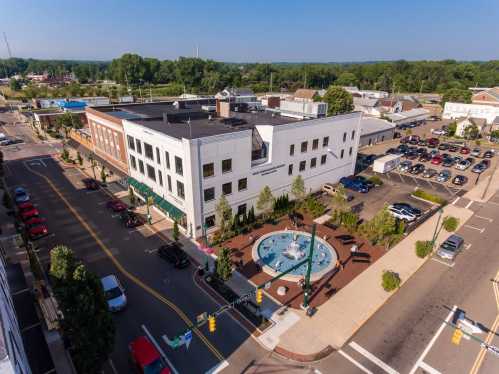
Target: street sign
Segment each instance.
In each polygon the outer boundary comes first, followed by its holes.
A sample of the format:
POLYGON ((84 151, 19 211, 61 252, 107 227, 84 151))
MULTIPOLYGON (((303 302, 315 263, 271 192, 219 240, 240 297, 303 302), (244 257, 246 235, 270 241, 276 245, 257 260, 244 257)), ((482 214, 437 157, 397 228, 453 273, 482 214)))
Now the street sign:
POLYGON ((459 329, 455 329, 454 334, 453 332, 452 338, 451 340, 453 344, 458 345, 459 345, 463 335, 463 331, 462 331, 459 329))
POLYGON ((191 341, 192 341, 192 330, 188 330, 183 336, 183 339, 186 346, 186 349, 188 349, 191 341))
POLYGON ((266 282, 264 288, 266 289, 264 290, 269 290, 271 287, 271 282, 266 282))
POLYGON ((490 345, 485 345, 487 344, 483 343, 481 345, 482 348, 486 348, 488 352, 489 352, 499 357, 499 347, 494 346, 490 345))
POLYGON ((206 320, 208 316, 207 312, 205 312, 203 313, 198 315, 196 318, 197 323, 200 323, 206 320))

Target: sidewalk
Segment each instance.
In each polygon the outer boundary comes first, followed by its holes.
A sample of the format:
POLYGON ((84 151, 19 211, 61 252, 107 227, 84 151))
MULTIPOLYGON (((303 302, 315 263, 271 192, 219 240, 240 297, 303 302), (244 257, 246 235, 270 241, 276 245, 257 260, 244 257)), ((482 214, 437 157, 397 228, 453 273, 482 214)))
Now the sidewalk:
MULTIPOLYGON (((480 180, 478 184, 464 195, 463 197, 473 200, 483 202, 489 200, 499 189, 499 160, 496 160, 496 167, 493 171, 491 175, 486 178, 480 180), (482 197, 486 190, 486 196, 482 197)), ((497 155, 494 157, 498 157, 497 155)))

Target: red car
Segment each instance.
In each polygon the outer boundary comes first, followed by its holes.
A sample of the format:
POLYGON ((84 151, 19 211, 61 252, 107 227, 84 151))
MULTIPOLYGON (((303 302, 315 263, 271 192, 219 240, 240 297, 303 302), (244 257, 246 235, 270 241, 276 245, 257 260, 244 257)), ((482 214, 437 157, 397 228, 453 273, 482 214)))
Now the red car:
POLYGON ((31 208, 33 209, 23 211, 20 213, 22 221, 26 221, 31 218, 39 216, 39 211, 35 208, 31 208))
POLYGON ((443 161, 443 157, 441 155, 437 155, 435 156, 431 159, 431 163, 435 165, 440 165, 443 161))
POLYGON ((27 227, 37 226, 46 222, 46 219, 41 217, 36 216, 34 217, 29 219, 24 222, 27 227))
POLYGON ((31 240, 35 240, 43 237, 47 235, 48 235, 48 230, 46 226, 42 224, 29 228, 28 233, 29 236, 31 240))
POLYGON ((467 147, 463 147, 460 149, 460 153, 463 154, 469 154, 471 150, 469 150, 471 149, 467 147))
POLYGON ((89 190, 97 190, 99 189, 99 185, 97 181, 95 179, 91 178, 86 178, 81 181, 84 183, 86 189, 89 190))
POLYGON ((136 339, 129 344, 130 357, 135 369, 135 371, 141 374, 170 374, 171 370, 165 365, 159 353, 153 344, 144 335, 136 339))
POLYGON ((127 209, 128 207, 127 205, 120 200, 110 200, 112 201, 108 201, 106 205, 108 209, 110 209, 114 212, 121 212, 127 209))
POLYGON ((34 205, 30 202, 26 202, 19 204, 18 207, 20 211, 24 211, 34 209, 34 205))
POLYGON ((439 144, 439 139, 435 138, 431 138, 427 140, 427 146, 430 148, 436 148, 439 144))

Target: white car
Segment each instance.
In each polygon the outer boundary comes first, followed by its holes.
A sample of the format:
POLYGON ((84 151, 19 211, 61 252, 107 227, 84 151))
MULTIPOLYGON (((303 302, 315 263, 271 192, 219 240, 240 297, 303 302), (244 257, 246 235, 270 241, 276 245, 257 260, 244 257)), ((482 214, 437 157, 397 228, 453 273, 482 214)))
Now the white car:
POLYGON ((461 160, 463 161, 459 161, 455 166, 456 169, 461 170, 466 170, 469 166, 470 168, 471 162, 467 160, 461 160))
POLYGON ((439 136, 441 135, 445 135, 446 133, 446 131, 442 129, 433 129, 431 130, 432 134, 439 136))
POLYGON ((108 307, 111 312, 117 312, 125 308, 127 304, 127 299, 123 287, 120 283, 118 279, 115 275, 109 275, 100 279, 103 289, 106 300, 108 304, 108 307))
POLYGON ((396 207, 392 205, 391 204, 388 208, 389 213, 396 218, 409 222, 416 220, 417 216, 406 209, 404 209, 401 207, 396 207))
POLYGON ((470 154, 470 156, 477 157, 479 157, 481 153, 481 152, 480 148, 474 148, 470 154))

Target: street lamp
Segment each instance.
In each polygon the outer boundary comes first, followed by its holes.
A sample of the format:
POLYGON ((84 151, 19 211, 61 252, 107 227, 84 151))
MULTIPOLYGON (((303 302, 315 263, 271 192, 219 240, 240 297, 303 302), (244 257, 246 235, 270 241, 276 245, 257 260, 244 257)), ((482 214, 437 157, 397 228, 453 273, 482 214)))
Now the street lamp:
POLYGON ((435 228, 435 229, 431 243, 432 243, 432 250, 434 246, 436 239, 438 235, 439 229, 439 225, 442 217, 443 211, 444 210, 440 207, 437 212, 439 215, 435 228))

